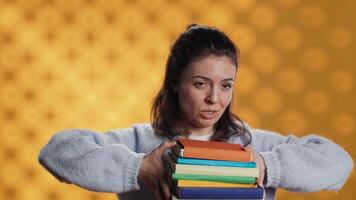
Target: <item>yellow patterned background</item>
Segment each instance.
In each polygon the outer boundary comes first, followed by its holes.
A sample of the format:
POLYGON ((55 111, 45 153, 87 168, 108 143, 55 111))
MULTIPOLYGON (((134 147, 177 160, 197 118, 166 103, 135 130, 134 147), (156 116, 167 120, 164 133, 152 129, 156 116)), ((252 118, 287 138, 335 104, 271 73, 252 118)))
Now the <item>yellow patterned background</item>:
MULTIPOLYGON (((332 139, 341 145, 356 159, 355 124, 355 106, 356 50, 355 1, 317 0, 313 1, 301 0, 232 0, 218 1, 190 0, 172 1, 150 0, 142 1, 120 0, 0 0, 0 164, 0 199, 29 200, 52 199, 56 200, 85 199, 93 200, 116 199, 116 195, 90 192, 71 185, 60 183, 42 168, 37 161, 39 150, 56 131, 69 128, 87 128, 99 131, 127 127, 136 122, 148 121, 151 101, 161 84, 169 46, 187 24, 194 22, 217 26, 227 33, 241 49, 241 66, 235 91, 234 110, 252 126, 277 131, 284 134, 293 133, 300 136, 313 132, 332 139)), ((278 194, 279 199, 352 199, 356 185, 354 172, 347 184, 337 195, 332 192, 321 192, 310 194, 298 194, 280 190, 278 194)))

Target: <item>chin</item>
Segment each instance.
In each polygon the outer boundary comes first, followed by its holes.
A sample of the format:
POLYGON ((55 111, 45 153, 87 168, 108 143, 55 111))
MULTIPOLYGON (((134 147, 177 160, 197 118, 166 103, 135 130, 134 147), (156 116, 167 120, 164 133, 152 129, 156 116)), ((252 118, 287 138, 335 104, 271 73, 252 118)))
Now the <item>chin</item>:
POLYGON ((200 126, 198 127, 203 127, 201 128, 213 126, 217 121, 218 120, 212 119, 208 120, 199 120, 197 124, 200 126))

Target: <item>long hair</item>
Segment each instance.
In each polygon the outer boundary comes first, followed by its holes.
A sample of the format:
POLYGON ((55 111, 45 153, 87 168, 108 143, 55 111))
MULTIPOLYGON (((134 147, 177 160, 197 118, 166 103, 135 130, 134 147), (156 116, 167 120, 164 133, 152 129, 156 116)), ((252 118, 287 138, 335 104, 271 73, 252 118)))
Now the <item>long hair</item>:
MULTIPOLYGON (((166 68, 164 82, 156 97, 154 99, 151 110, 151 123, 155 133, 161 136, 171 138, 175 136, 183 134, 187 131, 177 124, 181 121, 180 116, 180 106, 177 92, 173 90, 174 87, 179 85, 184 71, 191 62, 196 59, 211 55, 222 56, 226 56, 231 59, 234 65, 238 68, 239 58, 239 52, 232 41, 221 31, 213 27, 202 26, 195 24, 191 24, 186 29, 177 39, 172 46, 166 64, 166 68)), ((231 101, 220 118, 214 126, 215 132, 211 140, 220 141, 226 141, 233 135, 241 136, 248 133, 249 138, 248 145, 251 140, 251 135, 241 119, 236 115, 231 112, 231 101)))

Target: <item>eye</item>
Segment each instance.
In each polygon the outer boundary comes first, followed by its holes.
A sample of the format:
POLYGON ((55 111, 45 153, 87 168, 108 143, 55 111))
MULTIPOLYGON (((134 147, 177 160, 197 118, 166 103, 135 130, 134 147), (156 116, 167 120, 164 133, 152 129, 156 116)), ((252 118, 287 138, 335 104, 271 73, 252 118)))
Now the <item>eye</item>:
POLYGON ((203 82, 197 82, 193 84, 195 85, 194 86, 198 88, 202 87, 206 84, 203 82))
POLYGON ((225 83, 222 85, 223 89, 230 89, 232 86, 233 85, 229 83, 225 83))

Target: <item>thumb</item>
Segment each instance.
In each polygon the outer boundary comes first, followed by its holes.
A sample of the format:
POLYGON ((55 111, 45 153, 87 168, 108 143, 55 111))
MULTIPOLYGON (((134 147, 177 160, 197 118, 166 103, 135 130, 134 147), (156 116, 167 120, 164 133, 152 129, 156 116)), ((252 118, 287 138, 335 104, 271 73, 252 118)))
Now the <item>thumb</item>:
POLYGON ((252 147, 250 146, 246 146, 248 147, 244 147, 243 150, 247 152, 253 152, 254 151, 252 147))
POLYGON ((156 149, 158 150, 160 154, 163 154, 166 150, 171 148, 175 146, 176 145, 176 141, 168 141, 163 143, 156 149))

